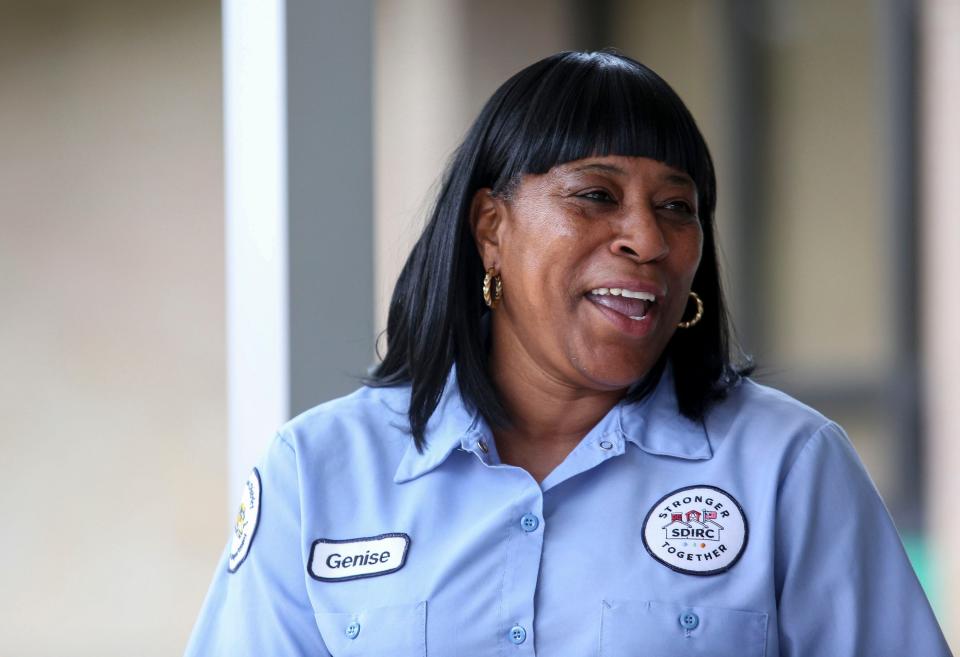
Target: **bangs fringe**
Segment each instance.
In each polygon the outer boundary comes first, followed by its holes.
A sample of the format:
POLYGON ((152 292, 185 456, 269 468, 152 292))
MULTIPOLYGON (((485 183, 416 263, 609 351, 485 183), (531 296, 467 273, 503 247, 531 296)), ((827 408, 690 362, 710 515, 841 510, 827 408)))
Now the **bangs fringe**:
POLYGON ((526 105, 521 120, 514 122, 515 133, 502 142, 509 149, 499 158, 504 164, 492 188, 495 194, 508 194, 523 174, 544 174, 556 165, 593 156, 613 155, 646 157, 663 162, 690 175, 697 187, 701 207, 713 212, 716 203, 714 175, 708 149, 692 117, 680 99, 659 76, 632 60, 600 53, 569 53, 547 72, 533 90, 516 89, 516 96, 525 91, 529 98, 504 98, 505 104, 526 105))

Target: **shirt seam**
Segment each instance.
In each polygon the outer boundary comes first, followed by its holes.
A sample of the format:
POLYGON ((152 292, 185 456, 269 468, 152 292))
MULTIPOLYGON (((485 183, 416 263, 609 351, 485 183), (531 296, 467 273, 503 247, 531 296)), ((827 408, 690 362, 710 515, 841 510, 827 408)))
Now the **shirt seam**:
POLYGON ((287 439, 283 432, 282 428, 276 432, 276 437, 290 450, 291 454, 295 457, 296 455, 296 451, 287 439))
POLYGON ((778 498, 793 473, 797 468, 800 461, 804 459, 807 454, 812 452, 811 447, 817 439, 824 435, 824 429, 838 427, 834 421, 829 420, 814 431, 806 440, 803 446, 790 463, 778 487, 778 498))

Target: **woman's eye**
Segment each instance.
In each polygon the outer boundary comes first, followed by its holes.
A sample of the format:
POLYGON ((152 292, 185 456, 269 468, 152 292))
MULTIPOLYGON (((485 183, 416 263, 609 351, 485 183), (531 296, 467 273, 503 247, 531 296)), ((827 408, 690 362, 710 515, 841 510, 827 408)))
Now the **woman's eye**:
POLYGON ((614 200, 612 196, 603 190, 592 190, 579 195, 583 198, 586 198, 591 200, 603 202, 610 202, 614 200))
POLYGON ((694 215, 696 214, 692 207, 688 202, 681 200, 674 200, 666 203, 662 206, 663 208, 671 211, 678 212, 688 215, 694 215))

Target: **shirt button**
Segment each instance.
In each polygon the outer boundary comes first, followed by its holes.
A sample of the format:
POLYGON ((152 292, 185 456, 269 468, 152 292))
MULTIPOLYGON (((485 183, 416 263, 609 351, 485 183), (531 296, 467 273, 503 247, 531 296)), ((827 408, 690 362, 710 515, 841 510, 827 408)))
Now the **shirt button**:
POLYGON ((539 520, 535 514, 529 513, 523 515, 521 519, 521 525, 522 529, 526 532, 531 532, 536 530, 539 525, 539 520))
POLYGON ((481 451, 485 454, 489 453, 489 448, 484 440, 479 440, 478 442, 478 446, 481 451))
POLYGON ((511 642, 517 645, 521 644, 525 641, 526 637, 526 631, 523 627, 519 625, 515 625, 510 629, 509 636, 511 642))
POLYGON ((356 622, 351 622, 347 627, 345 632, 347 637, 351 639, 355 639, 358 635, 360 630, 360 625, 356 622))
POLYGON ((691 611, 687 611, 680 615, 679 621, 682 627, 687 630, 694 630, 699 624, 699 618, 697 614, 691 611))
POLYGON ((609 450, 613 448, 613 443, 605 440, 605 441, 600 442, 600 447, 605 450, 609 450))

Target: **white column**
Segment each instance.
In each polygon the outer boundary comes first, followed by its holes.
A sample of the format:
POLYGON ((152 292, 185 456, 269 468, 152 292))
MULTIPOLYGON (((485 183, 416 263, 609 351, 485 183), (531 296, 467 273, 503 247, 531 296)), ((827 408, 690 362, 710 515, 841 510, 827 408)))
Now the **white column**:
POLYGON ((286 129, 285 3, 253 0, 225 0, 222 4, 223 37, 227 319, 228 445, 228 503, 233 507, 239 488, 270 437, 290 411, 289 366, 286 129))
POLYGON ((956 209, 957 183, 960 177, 960 54, 960 4, 953 0, 925 0, 920 26, 921 100, 921 205, 923 216, 921 263, 925 401, 928 485, 927 525, 930 529, 936 572, 940 577, 936 584, 940 620, 954 650, 960 648, 960 562, 957 556, 960 543, 960 527, 953 521, 960 492, 960 480, 955 473, 960 460, 960 414, 956 411, 960 397, 960 353, 957 344, 960 310, 957 288, 960 283, 960 223, 956 209))
POLYGON ((372 268, 372 2, 368 0, 223 0, 223 19, 227 272, 228 413, 230 506, 235 502, 236 492, 280 424, 308 407, 356 388, 371 360, 373 335, 372 268))

